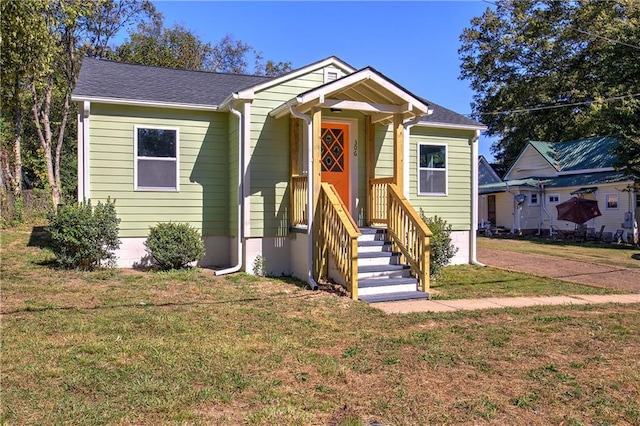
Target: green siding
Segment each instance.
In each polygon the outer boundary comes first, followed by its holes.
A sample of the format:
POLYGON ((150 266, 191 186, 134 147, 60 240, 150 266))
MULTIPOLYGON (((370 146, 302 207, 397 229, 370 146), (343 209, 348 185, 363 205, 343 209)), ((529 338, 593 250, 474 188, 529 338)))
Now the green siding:
POLYGON ((121 237, 146 237, 149 227, 161 222, 175 221, 188 222, 207 236, 228 235, 230 227, 229 220, 229 164, 232 159, 229 153, 228 114, 170 109, 111 105, 92 103, 90 121, 90 195, 93 200, 105 200, 108 196, 116 200, 116 211, 121 219, 120 232, 121 237), (179 129, 179 192, 163 192, 134 191, 134 125, 175 127, 179 129))
POLYGON ((251 107, 251 154, 249 162, 250 172, 250 205, 251 237, 274 237, 287 235, 289 226, 289 192, 288 185, 290 176, 289 165, 289 117, 283 117, 277 120, 268 115, 273 109, 301 93, 323 84, 324 76, 322 68, 257 93, 251 107))
POLYGON ((409 149, 410 156, 408 161, 409 173, 409 200, 418 211, 422 210, 427 216, 437 215, 444 218, 452 227, 456 231, 468 231, 471 227, 471 148, 469 142, 474 136, 473 131, 451 130, 444 130, 420 127, 412 127, 411 132, 411 143, 409 149), (438 196, 418 195, 417 151, 419 143, 429 143, 447 145, 447 154, 448 192, 446 196, 438 196))

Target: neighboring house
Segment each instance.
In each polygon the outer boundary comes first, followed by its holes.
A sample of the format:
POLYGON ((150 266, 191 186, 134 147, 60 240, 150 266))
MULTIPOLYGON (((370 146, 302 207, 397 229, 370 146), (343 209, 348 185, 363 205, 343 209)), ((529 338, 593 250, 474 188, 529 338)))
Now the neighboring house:
POLYGON ((395 277, 428 290, 428 232, 416 212, 443 217, 453 228, 452 238, 459 250, 453 263, 466 263, 475 259, 477 141, 483 125, 416 96, 371 67, 357 70, 333 56, 276 78, 169 69, 85 58, 72 99, 79 104, 79 199, 103 200, 115 198, 122 244, 117 254, 120 267, 139 264, 146 255, 143 243, 151 225, 172 221, 188 222, 201 231, 208 251, 201 265, 226 268, 218 273, 242 270, 251 273, 260 261, 269 275, 294 275, 311 283, 326 274, 346 285, 354 297, 375 292, 391 292, 390 288, 372 290, 371 278, 380 275, 391 283, 395 277), (389 267, 364 262, 381 256, 389 267), (387 225, 388 232, 369 229, 369 225, 387 225), (393 245, 378 241, 362 242, 366 239, 392 239, 393 245))
MULTIPOLYGON (((495 184, 499 184, 503 181, 492 166, 486 159, 484 156, 480 155, 478 159, 478 181, 479 187, 483 187, 484 185, 495 184)), ((480 197, 479 202, 480 202, 479 209, 479 228, 486 228, 496 224, 495 196, 492 200, 495 201, 490 205, 486 204, 486 197, 480 197)))
POLYGON ((575 223, 557 220, 557 205, 575 196, 597 200, 601 216, 587 221, 587 227, 599 232, 603 225, 606 231, 614 234, 620 230, 625 240, 638 234, 636 219, 640 205, 640 194, 634 190, 633 181, 622 172, 613 167, 616 158, 613 151, 618 144, 616 137, 595 137, 584 139, 557 143, 534 141, 528 143, 501 182, 487 182, 479 185, 479 222, 491 221, 492 225, 505 227, 513 232, 543 233, 548 236, 552 227, 561 230, 574 230, 575 223))

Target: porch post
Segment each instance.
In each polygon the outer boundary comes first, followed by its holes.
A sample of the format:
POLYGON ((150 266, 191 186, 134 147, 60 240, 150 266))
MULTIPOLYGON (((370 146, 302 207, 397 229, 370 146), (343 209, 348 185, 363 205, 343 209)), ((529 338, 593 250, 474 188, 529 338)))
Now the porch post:
POLYGON ((367 217, 367 221, 370 225, 373 214, 372 209, 372 200, 373 198, 371 185, 369 181, 375 178, 375 126, 372 122, 372 117, 368 114, 365 118, 365 149, 366 189, 367 217))
POLYGON ((404 128, 401 114, 394 114, 393 120, 394 132, 393 162, 394 176, 394 181, 398 188, 400 193, 404 195, 404 161, 403 157, 404 147, 404 128))
POLYGON ((299 156, 300 142, 300 136, 299 129, 300 125, 300 121, 297 117, 290 116, 290 172, 291 176, 300 174, 300 160, 299 156))
POLYGON ((313 148, 309 155, 312 155, 312 168, 309 172, 313 177, 313 187, 307 189, 313 193, 313 207, 314 219, 312 232, 314 252, 314 266, 313 271, 314 275, 314 279, 318 280, 322 274, 323 270, 327 267, 326 242, 321 240, 320 235, 320 227, 323 226, 321 218, 321 208, 319 201, 321 182, 321 126, 322 118, 321 109, 317 108, 312 111, 312 144, 313 148))

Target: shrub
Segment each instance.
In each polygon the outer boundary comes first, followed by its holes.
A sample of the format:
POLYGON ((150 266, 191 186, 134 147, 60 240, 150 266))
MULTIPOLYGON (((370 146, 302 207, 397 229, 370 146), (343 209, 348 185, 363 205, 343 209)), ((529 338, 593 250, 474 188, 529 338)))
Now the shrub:
POLYGON ((109 199, 104 203, 98 202, 93 208, 90 201, 60 206, 56 214, 50 216, 50 222, 47 229, 51 236, 51 244, 58 264, 63 267, 89 270, 102 266, 113 266, 115 262, 115 255, 113 251, 119 247, 118 233, 120 220, 116 216, 115 203, 109 199))
POLYGON ((430 239, 430 276, 437 277, 442 267, 447 265, 458 250, 453 244, 450 236, 452 228, 444 219, 436 215, 433 217, 426 217, 422 211, 420 213, 422 218, 433 233, 430 239))
POLYGON ((170 223, 160 223, 151 228, 145 244, 147 251, 157 264, 163 269, 175 269, 185 267, 190 263, 201 259, 205 253, 204 245, 199 232, 188 224, 182 223, 168 222, 170 223))

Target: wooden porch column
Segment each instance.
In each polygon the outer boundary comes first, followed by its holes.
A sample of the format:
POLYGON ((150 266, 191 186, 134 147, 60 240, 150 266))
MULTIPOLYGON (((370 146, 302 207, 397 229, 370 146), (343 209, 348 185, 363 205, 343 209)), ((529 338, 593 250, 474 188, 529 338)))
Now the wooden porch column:
POLYGON ((368 114, 365 118, 365 167, 366 173, 365 177, 366 185, 367 221, 370 225, 373 214, 372 209, 372 195, 371 186, 369 180, 375 178, 375 126, 372 122, 372 117, 368 114))
POLYGON ((394 114, 393 122, 394 130, 393 162, 394 176, 394 181, 398 188, 401 194, 404 193, 404 179, 403 181, 404 173, 404 161, 403 157, 404 147, 404 128, 401 114, 394 114))
POLYGON ((291 176, 300 174, 300 160, 299 156, 300 144, 300 120, 293 116, 290 116, 290 172, 291 176))

